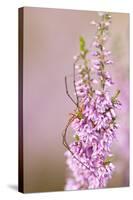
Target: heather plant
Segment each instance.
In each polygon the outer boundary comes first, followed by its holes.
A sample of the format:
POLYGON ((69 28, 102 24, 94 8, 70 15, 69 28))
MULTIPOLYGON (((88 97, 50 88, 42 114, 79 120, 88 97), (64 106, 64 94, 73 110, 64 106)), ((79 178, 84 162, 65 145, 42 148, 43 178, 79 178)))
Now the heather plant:
POLYGON ((114 156, 111 149, 113 143, 117 136, 117 131, 118 127, 116 110, 122 105, 118 99, 119 93, 120 95, 120 90, 112 91, 111 87, 114 83, 111 76, 107 69, 114 65, 113 64, 110 51, 106 49, 106 42, 108 41, 109 33, 109 29, 111 22, 111 17, 109 13, 100 14, 100 21, 98 22, 93 21, 91 24, 96 26, 96 34, 90 49, 87 48, 86 42, 83 36, 80 37, 80 51, 78 55, 74 56, 73 70, 73 74, 74 98, 70 95, 68 88, 67 81, 67 77, 65 77, 65 81, 66 93, 71 100, 75 106, 75 108, 63 132, 63 143, 67 150, 65 153, 66 163, 70 172, 70 176, 66 180, 65 190, 71 190, 95 188, 103 188, 107 186, 108 182, 112 177, 113 172, 115 169, 113 162, 114 156), (73 142, 68 145, 67 137, 67 133, 69 125, 72 129, 73 142))

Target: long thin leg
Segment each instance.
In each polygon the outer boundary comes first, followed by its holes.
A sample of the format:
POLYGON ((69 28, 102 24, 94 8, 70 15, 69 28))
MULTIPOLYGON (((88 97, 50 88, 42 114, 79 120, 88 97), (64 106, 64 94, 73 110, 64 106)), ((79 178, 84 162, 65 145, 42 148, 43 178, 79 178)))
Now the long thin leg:
POLYGON ((65 75, 65 83, 66 93, 67 95, 76 106, 77 108, 77 102, 76 104, 75 100, 73 100, 73 99, 69 93, 68 90, 67 81, 67 77, 65 75))
POLYGON ((71 150, 68 144, 66 139, 67 131, 68 128, 74 119, 74 117, 70 118, 70 119, 67 124, 64 130, 62 135, 63 137, 63 144, 67 150, 68 150, 77 161, 88 169, 89 169, 89 167, 78 159, 71 150))

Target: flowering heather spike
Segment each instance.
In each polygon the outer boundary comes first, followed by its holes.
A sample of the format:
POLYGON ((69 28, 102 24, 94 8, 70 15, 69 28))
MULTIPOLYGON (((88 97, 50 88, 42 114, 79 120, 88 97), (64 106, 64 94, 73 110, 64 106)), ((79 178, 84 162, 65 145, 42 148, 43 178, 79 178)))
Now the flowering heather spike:
POLYGON ((116 123, 116 119, 117 117, 115 111, 121 104, 118 100, 118 97, 120 92, 118 89, 113 98, 108 91, 108 86, 111 86, 113 83, 112 78, 106 70, 106 66, 110 65, 114 62, 109 58, 111 52, 105 49, 105 43, 108 35, 109 27, 111 20, 111 16, 107 13, 101 15, 101 20, 99 23, 95 23, 97 29, 96 38, 94 42, 95 49, 90 53, 95 57, 92 62, 92 66, 90 66, 88 60, 87 55, 89 51, 86 47, 85 39, 82 37, 80 37, 80 54, 76 57, 74 65, 74 85, 75 91, 77 98, 78 103, 75 103, 77 106, 67 124, 63 134, 63 143, 67 150, 65 153, 66 161, 68 167, 71 172, 71 178, 67 178, 65 189, 68 190, 86 189, 93 188, 101 188, 105 187, 110 179, 115 168, 112 162, 112 158, 111 147, 113 142, 116 137, 116 129, 119 127, 116 123), (72 126, 74 141, 70 144, 68 144, 66 138, 68 126, 72 126), (100 84, 99 88, 95 90, 95 83, 100 84), (95 69, 92 74, 92 67, 96 68, 95 69))

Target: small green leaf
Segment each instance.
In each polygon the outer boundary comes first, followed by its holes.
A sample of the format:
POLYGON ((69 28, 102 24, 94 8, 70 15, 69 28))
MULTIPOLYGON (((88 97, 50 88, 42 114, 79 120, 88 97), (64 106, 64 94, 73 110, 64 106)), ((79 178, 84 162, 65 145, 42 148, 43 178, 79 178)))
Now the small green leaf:
POLYGON ((117 90, 116 93, 112 98, 112 103, 115 103, 118 96, 119 96, 120 92, 120 90, 117 90))
POLYGON ((115 98, 117 98, 119 96, 120 92, 120 90, 117 90, 116 93, 115 98))
POLYGON ((108 13, 107 12, 104 16, 105 20, 110 20, 111 18, 110 14, 108 13))
POLYGON ((103 164, 106 165, 110 164, 113 160, 113 157, 108 156, 104 161, 103 164))
POLYGON ((81 37, 80 35, 80 51, 86 52, 85 51, 85 40, 82 35, 81 37))
POLYGON ((84 118, 83 117, 82 113, 79 111, 76 113, 76 116, 80 119, 84 118))
POLYGON ((79 141, 80 139, 78 135, 76 133, 75 137, 76 141, 79 141))

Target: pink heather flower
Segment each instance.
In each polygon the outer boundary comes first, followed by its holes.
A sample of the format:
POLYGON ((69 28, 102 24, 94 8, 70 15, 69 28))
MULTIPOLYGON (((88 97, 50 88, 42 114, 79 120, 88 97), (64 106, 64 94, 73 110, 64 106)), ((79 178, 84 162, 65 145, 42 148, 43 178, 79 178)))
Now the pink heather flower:
POLYGON ((99 54, 99 52, 97 51, 92 51, 91 54, 93 56, 98 56, 99 54))
MULTIPOLYGON (((111 161, 112 154, 111 149, 112 144, 116 137, 116 132, 118 125, 116 122, 116 109, 120 107, 121 104, 118 100, 119 91, 112 97, 108 90, 108 86, 111 86, 113 83, 112 79, 110 75, 105 69, 106 65, 114 63, 109 57, 111 52, 107 50, 103 46, 105 41, 102 37, 107 37, 108 29, 111 22, 111 18, 110 15, 106 13, 100 17, 102 18, 100 23, 94 23, 97 28, 97 33, 96 40, 93 44, 96 49, 92 51, 91 55, 92 55, 96 58, 92 61, 92 65, 95 69, 95 75, 90 78, 91 74, 91 70, 84 64, 79 67, 79 65, 76 65, 76 69, 78 74, 78 77, 75 83, 76 94, 78 101, 78 106, 76 109, 71 125, 73 136, 76 139, 69 145, 69 149, 65 152, 66 162, 68 167, 71 172, 71 177, 68 178, 66 182, 65 190, 90 189, 93 188, 101 188, 106 187, 108 182, 112 177, 113 172, 115 169, 115 167, 111 161), (94 87, 95 83, 100 83, 100 87, 97 89, 94 87)), ((85 51, 82 51, 81 58, 86 64, 85 49, 84 42, 82 39, 82 49, 85 51)))
POLYGON ((106 59, 105 64, 113 64, 113 61, 111 60, 107 60, 106 59))
POLYGON ((103 54, 104 52, 104 56, 110 56, 111 55, 111 51, 105 50, 104 50, 103 54))

